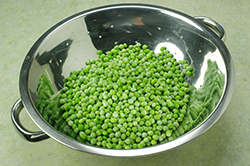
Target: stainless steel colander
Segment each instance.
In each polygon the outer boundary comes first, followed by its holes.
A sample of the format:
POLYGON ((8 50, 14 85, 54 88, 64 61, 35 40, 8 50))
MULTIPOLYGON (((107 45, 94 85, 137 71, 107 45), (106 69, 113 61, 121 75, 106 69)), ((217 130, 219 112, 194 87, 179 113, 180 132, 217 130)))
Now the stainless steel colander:
POLYGON ((34 142, 43 140, 47 138, 51 138, 71 148, 84 152, 101 155, 121 157, 142 156, 162 152, 174 148, 190 141, 203 133, 207 130, 218 120, 225 110, 229 103, 233 92, 234 82, 234 66, 229 52, 223 41, 225 37, 225 33, 222 27, 212 19, 205 17, 192 17, 174 10, 158 6, 138 4, 119 4, 117 5, 105 6, 84 11, 74 15, 58 23, 42 35, 35 43, 29 51, 24 60, 20 73, 19 85, 21 98, 14 104, 11 113, 11 117, 14 124, 19 133, 26 139, 34 142), (46 122, 36 109, 35 104, 37 97, 36 88, 38 84, 40 75, 47 70, 52 80, 53 91, 59 91, 63 85, 63 79, 69 75, 70 71, 81 69, 89 59, 97 58, 96 51, 101 50, 106 51, 111 49, 114 45, 122 43, 134 44, 138 42, 148 45, 151 50, 158 52, 162 46, 166 46, 169 51, 174 55, 177 60, 186 59, 195 67, 195 76, 189 80, 190 84, 194 86, 198 89, 204 82, 204 75, 207 68, 207 61, 211 60, 217 63, 220 72, 223 76, 225 81, 223 84, 222 95, 213 111, 203 122, 187 133, 169 142, 154 146, 140 149, 120 150, 100 148, 83 144, 62 134, 57 131, 46 122), (41 130, 40 132, 33 132, 26 129, 20 124, 19 115, 24 106, 30 117, 41 130))

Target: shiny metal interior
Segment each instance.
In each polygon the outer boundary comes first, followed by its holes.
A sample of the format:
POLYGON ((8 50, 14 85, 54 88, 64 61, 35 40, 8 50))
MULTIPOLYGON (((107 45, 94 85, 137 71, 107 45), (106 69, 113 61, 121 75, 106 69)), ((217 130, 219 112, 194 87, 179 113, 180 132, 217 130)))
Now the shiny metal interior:
POLYGON ((231 57, 220 36, 215 33, 199 19, 194 18, 174 10, 169 9, 156 6, 136 4, 123 4, 121 5, 107 6, 82 12, 70 17, 55 25, 39 38, 30 50, 23 63, 20 75, 20 90, 22 102, 28 113, 34 122, 46 135, 67 146, 80 151, 101 155, 110 156, 121 156, 123 157, 148 155, 168 150, 183 144, 193 139, 203 133, 215 123, 226 109, 232 95, 234 82, 234 69, 231 57), (193 130, 174 140, 167 143, 147 148, 128 150, 112 150, 85 145, 63 135, 54 129, 43 119, 34 106, 37 96, 36 88, 38 84, 40 75, 47 70, 53 81, 53 87, 54 91, 60 90, 63 85, 63 79, 69 75, 70 71, 80 69, 84 66, 86 61, 93 58, 97 58, 96 51, 101 50, 106 51, 110 49, 115 45, 121 43, 134 44, 138 42, 148 45, 150 49, 159 52, 161 46, 166 46, 169 51, 174 55, 177 60, 186 59, 195 67, 195 75, 188 82, 198 88, 203 84, 205 71, 207 67, 207 60, 216 61, 225 79, 223 93, 218 105, 207 119, 193 130))

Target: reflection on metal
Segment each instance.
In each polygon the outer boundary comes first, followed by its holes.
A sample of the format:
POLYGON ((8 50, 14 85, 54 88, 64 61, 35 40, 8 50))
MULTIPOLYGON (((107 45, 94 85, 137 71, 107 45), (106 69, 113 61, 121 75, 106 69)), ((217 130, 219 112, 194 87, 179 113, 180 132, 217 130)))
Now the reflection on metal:
POLYGON ((54 47, 53 49, 44 52, 40 55, 39 53, 35 58, 39 65, 44 66, 42 65, 48 64, 53 74, 53 77, 58 90, 62 88, 64 83, 63 81, 62 72, 63 65, 66 60, 66 59, 68 56, 68 52, 73 41, 74 40, 68 39, 64 41, 63 41, 54 47))
MULTIPOLYGON (((218 72, 222 74, 222 73, 226 73, 226 69, 222 66, 224 66, 224 62, 221 56, 220 57, 220 53, 218 49, 213 52, 214 53, 209 52, 204 56, 204 60, 203 61, 200 65, 201 66, 200 70, 200 74, 199 79, 196 80, 196 82, 194 82, 193 86, 198 89, 204 84, 204 82, 205 72, 209 69, 208 66, 208 61, 217 61, 215 62, 219 65, 216 65, 218 69, 218 72)), ((226 81, 226 75, 224 75, 225 79, 226 81)))
POLYGON ((200 85, 196 90, 196 87, 192 85, 190 99, 187 113, 185 116, 183 121, 177 129, 177 132, 175 132, 176 137, 191 130, 195 128, 200 124, 202 123, 213 113, 221 99, 221 97, 223 94, 225 82, 224 76, 219 69, 218 66, 217 62, 210 59, 209 59, 205 62, 206 64, 206 68, 202 75, 201 79, 202 79, 204 83, 200 85))

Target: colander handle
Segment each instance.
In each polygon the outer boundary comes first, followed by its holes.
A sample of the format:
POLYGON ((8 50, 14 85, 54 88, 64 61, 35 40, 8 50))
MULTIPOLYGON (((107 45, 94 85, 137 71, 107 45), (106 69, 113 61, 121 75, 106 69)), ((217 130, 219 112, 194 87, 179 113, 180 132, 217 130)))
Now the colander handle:
POLYGON ((225 41, 225 32, 222 26, 218 23, 210 18, 201 16, 197 16, 199 17, 194 17, 195 20, 197 20, 201 22, 209 28, 223 41, 225 41))
POLYGON ((49 138, 49 136, 45 134, 45 133, 41 131, 35 132, 29 131, 23 127, 21 123, 20 122, 19 117, 20 113, 24 106, 23 105, 21 98, 14 103, 14 104, 11 111, 11 118, 14 125, 17 130, 18 133, 25 139, 31 142, 36 142, 41 141, 45 139, 49 138))

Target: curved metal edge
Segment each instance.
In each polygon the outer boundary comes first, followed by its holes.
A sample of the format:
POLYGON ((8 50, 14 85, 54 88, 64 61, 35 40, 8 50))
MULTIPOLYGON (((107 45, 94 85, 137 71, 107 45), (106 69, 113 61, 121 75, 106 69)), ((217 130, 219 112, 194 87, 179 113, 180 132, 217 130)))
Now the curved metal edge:
POLYGON ((194 17, 194 19, 199 21, 203 23, 203 24, 209 28, 223 41, 225 41, 225 39, 226 37, 224 28, 218 23, 212 19, 207 17, 201 16, 196 16, 198 17, 194 17))
POLYGON ((20 122, 19 117, 19 115, 24 106, 23 105, 22 100, 20 97, 14 104, 11 110, 11 118, 14 125, 18 133, 25 139, 30 142, 36 142, 41 141, 45 139, 49 138, 49 136, 45 134, 45 133, 41 131, 35 132, 28 131, 28 130, 24 128, 20 122))

